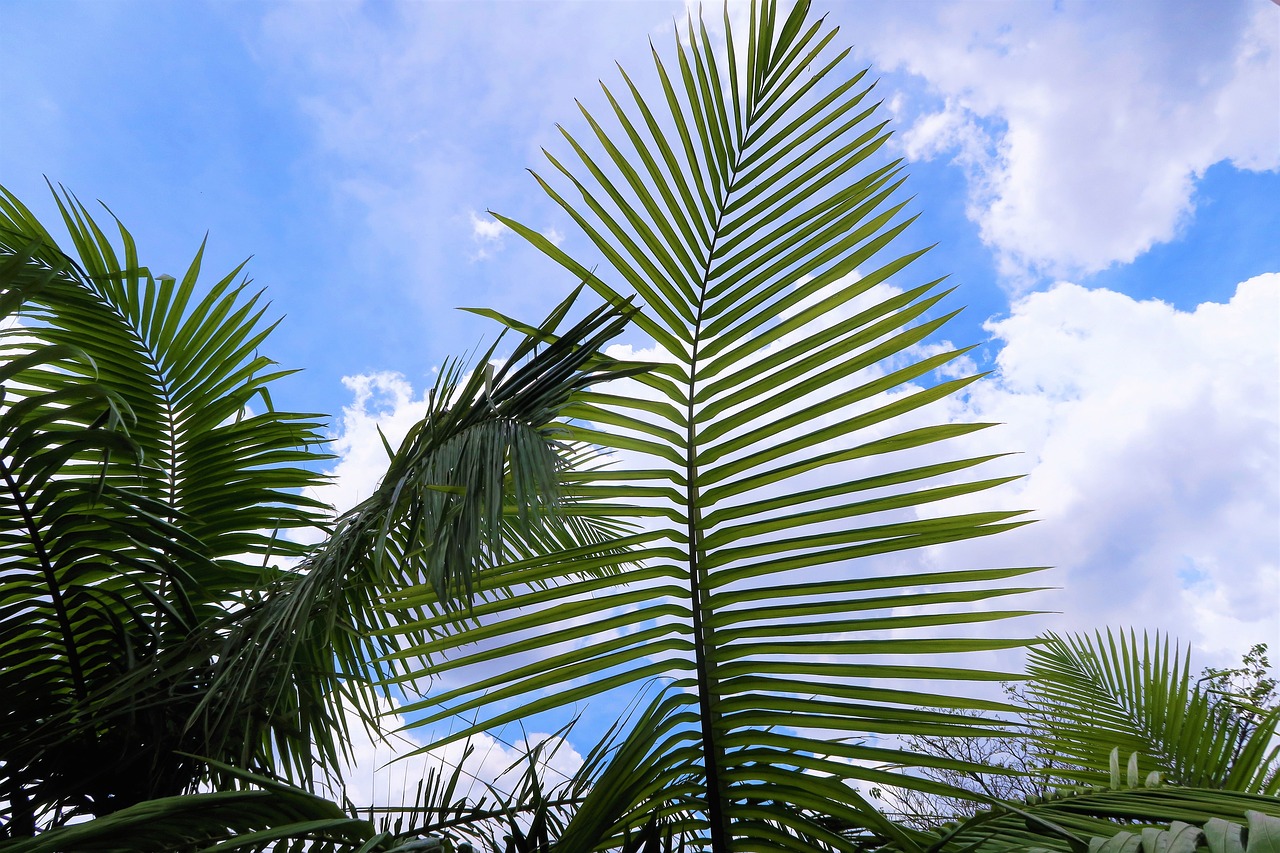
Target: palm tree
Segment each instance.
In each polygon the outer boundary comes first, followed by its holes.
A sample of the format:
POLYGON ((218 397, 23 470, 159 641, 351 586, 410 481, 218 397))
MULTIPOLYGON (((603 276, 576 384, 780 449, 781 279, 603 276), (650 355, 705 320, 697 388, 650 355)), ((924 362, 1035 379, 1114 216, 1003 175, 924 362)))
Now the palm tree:
MULTIPOLYGON (((945 795, 963 792, 910 770, 925 767, 984 772, 984 765, 897 748, 903 737, 984 737, 999 729, 977 716, 1014 709, 955 686, 1007 681, 971 655, 1025 645, 998 623, 1029 612, 994 603, 1025 591, 1029 567, 900 569, 898 553, 996 533, 1026 522, 1016 512, 950 512, 945 501, 991 489, 1010 479, 973 473, 992 457, 957 457, 944 442, 988 425, 933 423, 927 407, 975 380, 942 371, 961 353, 924 345, 947 321, 940 282, 909 279, 921 251, 896 248, 907 227, 900 162, 871 166, 888 137, 863 72, 844 75, 836 32, 801 2, 785 14, 768 1, 753 5, 745 36, 727 25, 722 52, 703 22, 690 20, 666 63, 654 54, 662 97, 647 102, 625 73, 620 94, 605 88, 613 129, 583 109, 588 141, 564 131, 573 166, 549 154, 553 175, 535 180, 581 229, 596 257, 574 257, 523 224, 499 216, 610 306, 569 324, 570 300, 539 325, 483 311, 523 336, 512 365, 496 373, 449 371, 428 417, 400 449, 377 496, 338 519, 320 548, 288 552, 302 567, 291 571, 241 560, 292 547, 263 532, 316 522, 319 509, 289 495, 313 479, 292 455, 314 445, 314 420, 268 411, 269 438, 226 435, 226 451, 257 484, 253 526, 233 526, 228 479, 202 479, 238 544, 209 557, 210 528, 191 529, 174 470, 143 489, 138 471, 189 440, 175 431, 198 409, 168 401, 170 430, 155 438, 134 376, 109 345, 85 349, 99 301, 137 330, 122 351, 194 373, 171 389, 195 388, 212 366, 192 355, 161 359, 168 348, 229 346, 243 361, 209 385, 203 429, 216 437, 258 415, 244 412, 269 367, 251 359, 253 332, 234 333, 255 310, 215 295, 203 311, 171 306, 194 285, 154 279, 138 266, 127 233, 125 264, 112 259, 81 208, 66 203, 82 269, 62 256, 10 198, 7 307, 38 306, 33 346, 16 339, 4 459, 29 468, 34 490, 10 490, 28 531, 89 538, 39 495, 48 488, 101 516, 90 572, 33 557, 32 541, 5 540, 16 576, 2 638, 58 696, 49 708, 21 718, 38 749, 3 742, 8 798, 25 816, 104 811, 96 801, 73 802, 64 762, 73 742, 128 728, 136 695, 204 759, 176 774, 178 791, 203 778, 229 787, 252 777, 262 792, 288 799, 291 808, 259 828, 218 817, 210 833, 254 844, 327 826, 321 845, 385 849, 396 844, 261 776, 277 771, 305 785, 316 757, 331 763, 343 747, 335 694, 372 713, 379 690, 406 690, 442 675, 454 683, 400 707, 420 728, 467 716, 440 744, 619 690, 635 695, 658 683, 650 704, 595 748, 565 797, 548 796, 532 773, 524 790, 535 807, 528 824, 510 823, 513 848, 561 850, 813 850, 1074 849, 1122 819, 1154 822, 1275 812, 1274 796, 1144 787, 1090 791, 1044 803, 1000 806, 957 828, 908 828, 885 818, 858 790, 887 782, 945 795), (621 366, 597 354, 628 317, 656 353, 646 366, 621 366), (104 675, 82 680, 59 646, 83 653, 104 675), (260 440, 288 474, 253 474, 260 440), (206 317, 201 336, 175 335, 184 315, 206 317), (584 467, 562 461, 594 446, 607 455, 584 467), (104 636, 130 640, 124 673, 104 636), (90 295, 65 303, 39 294, 62 290, 90 295), (57 603, 72 589, 75 610, 57 603)), ((141 802, 94 822, 127 833, 154 804, 189 815, 194 795, 141 802)), ((440 802, 407 813, 415 835, 456 825, 446 784, 440 802)))
MULTIPOLYGON (((75 249, 67 255, 17 198, 0 189, 0 278, 6 319, 0 435, 0 566, 0 691, 6 698, 0 744, 0 787, 7 836, 23 836, 82 817, 112 815, 137 804, 167 802, 189 828, 192 804, 172 800, 201 786, 232 789, 249 777, 284 810, 275 820, 291 823, 303 805, 333 824, 340 809, 251 774, 280 775, 310 789, 316 768, 336 769, 345 750, 347 705, 376 730, 381 695, 369 666, 386 650, 377 631, 390 623, 377 603, 388 591, 423 582, 439 591, 431 607, 448 612, 464 598, 471 575, 491 563, 573 544, 585 548, 612 535, 613 528, 560 511, 573 499, 560 486, 574 453, 555 420, 574 391, 617 372, 596 350, 626 323, 627 310, 600 308, 565 328, 558 344, 518 341, 503 368, 467 372, 456 362, 444 368, 424 418, 406 438, 375 495, 335 520, 304 490, 323 481, 315 468, 327 458, 317 416, 276 411, 269 384, 287 374, 257 352, 269 333, 260 299, 235 270, 199 295, 200 253, 180 282, 140 266, 132 236, 120 225, 123 259, 84 206, 69 195, 55 195, 75 249), (321 527, 328 535, 320 547, 301 546, 286 534, 300 527, 321 527)), ((230 792, 200 810, 230 818, 222 828, 261 829, 271 810, 255 812, 230 792)), ((565 318, 568 302, 550 318, 544 336, 565 318)), ((402 636, 425 637, 401 625, 402 636)))

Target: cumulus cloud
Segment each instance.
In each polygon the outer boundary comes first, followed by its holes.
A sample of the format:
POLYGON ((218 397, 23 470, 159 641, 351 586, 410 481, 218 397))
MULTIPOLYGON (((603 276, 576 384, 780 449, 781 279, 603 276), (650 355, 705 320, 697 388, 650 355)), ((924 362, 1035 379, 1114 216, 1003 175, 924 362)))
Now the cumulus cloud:
POLYGON ((992 499, 1036 510, 1040 523, 987 541, 949 547, 945 560, 965 554, 992 565, 1055 565, 1052 582, 1062 587, 1046 604, 1063 613, 1049 623, 1055 629, 1082 630, 1109 624, 1168 631, 1213 659, 1229 661, 1259 640, 1280 648, 1280 354, 1274 333, 1280 326, 1280 274, 1267 274, 1242 282, 1228 304, 1207 303, 1183 312, 1164 303, 1063 283, 1015 302, 1008 317, 990 322, 987 329, 1002 343, 994 376, 951 405, 950 418, 1004 423, 970 440, 968 450, 1022 450, 1004 464, 1027 475, 1017 484, 970 499, 990 509, 992 499))
POLYGON ((868 6, 857 39, 879 69, 903 71, 923 81, 925 92, 889 102, 907 123, 898 143, 910 159, 951 158, 967 170, 969 186, 968 213, 998 256, 1002 271, 1010 277, 1082 275, 1133 259, 1155 244, 1173 239, 1195 208, 1195 183, 1209 166, 1225 161, 1243 170, 1270 170, 1280 166, 1275 130, 1280 119, 1280 48, 1275 7, 1262 3, 1207 6, 1184 0, 1175 3, 963 2, 925 7, 890 4, 868 6))
POLYGON ((343 408, 330 449, 339 459, 329 472, 330 482, 312 493, 340 513, 351 508, 373 494, 387 467, 388 457, 384 441, 396 449, 411 427, 425 416, 428 407, 427 390, 417 393, 410 382, 401 374, 389 371, 344 377, 343 384, 352 394, 352 402, 343 408))

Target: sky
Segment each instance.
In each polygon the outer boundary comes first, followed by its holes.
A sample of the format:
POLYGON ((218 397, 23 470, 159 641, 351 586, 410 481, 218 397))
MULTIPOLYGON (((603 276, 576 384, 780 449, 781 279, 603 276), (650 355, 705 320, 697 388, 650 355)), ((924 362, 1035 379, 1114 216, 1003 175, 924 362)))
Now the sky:
MULTIPOLYGON (((1083 630, 1110 625, 1163 631, 1194 645, 1197 665, 1228 665, 1258 641, 1280 656, 1280 127, 1280 5, 1264 0, 870 2, 815 0, 837 25, 857 67, 870 66, 895 131, 888 155, 906 158, 916 245, 938 244, 918 265, 915 281, 948 274, 966 311, 943 331, 988 378, 948 404, 951 416, 1002 423, 993 439, 1025 477, 986 501, 1034 509, 1039 523, 957 552, 988 565, 1054 565, 1042 629, 1083 630)), ((492 339, 494 327, 456 307, 490 307, 535 320, 575 283, 485 213, 495 209, 572 248, 582 240, 525 171, 546 165, 540 149, 565 150, 555 123, 583 129, 575 98, 594 111, 605 104, 596 81, 618 82, 615 60, 653 91, 648 41, 669 46, 684 2, 294 3, 0 0, 0 180, 48 223, 55 221, 45 179, 107 205, 131 230, 153 270, 180 274, 207 233, 206 271, 217 274, 252 256, 248 270, 284 321, 267 346, 273 359, 304 370, 272 392, 277 407, 333 414, 337 480, 326 499, 347 507, 373 487, 381 454, 375 422, 393 436, 416 418, 435 367, 492 339)))

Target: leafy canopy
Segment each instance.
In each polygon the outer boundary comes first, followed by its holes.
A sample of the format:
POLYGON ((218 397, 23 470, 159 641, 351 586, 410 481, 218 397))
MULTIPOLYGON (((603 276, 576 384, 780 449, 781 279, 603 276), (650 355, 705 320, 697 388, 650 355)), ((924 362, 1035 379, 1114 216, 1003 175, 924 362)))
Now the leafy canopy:
MULTIPOLYGON (((94 815, 13 849, 102 844, 145 830, 148 844, 311 845, 309 849, 410 850, 430 844, 377 833, 308 793, 316 762, 333 769, 346 747, 345 706, 375 729, 381 700, 405 690, 413 726, 469 720, 437 744, 658 682, 653 703, 589 754, 582 775, 549 795, 532 769, 515 802, 485 814, 452 800, 453 785, 433 783, 406 836, 461 833, 463 823, 498 818, 512 849, 601 850, 1085 850, 1121 822, 1222 821, 1182 840, 1241 850, 1247 809, 1252 852, 1277 811, 1265 759, 1223 766, 1226 745, 1252 757, 1254 740, 1195 736, 1159 684, 1133 677, 1136 643, 1092 656, 1065 640, 1037 651, 1044 697, 1069 726, 1037 734, 1044 749, 1070 749, 1083 786, 1069 796, 993 807, 954 827, 900 825, 860 796, 869 785, 894 784, 945 797, 972 794, 920 769, 989 773, 983 762, 897 747, 905 741, 993 736, 1006 703, 971 696, 973 686, 1010 678, 974 662, 976 654, 1026 645, 1000 622, 1032 612, 1001 601, 1028 592, 1029 568, 958 565, 904 571, 899 553, 993 534, 1027 523, 1020 512, 959 511, 954 503, 1005 483, 947 442, 990 425, 936 423, 930 406, 979 378, 955 375, 956 351, 929 343, 949 319, 940 282, 913 279, 900 162, 880 160, 888 134, 864 72, 847 73, 836 27, 764 1, 721 44, 701 20, 686 22, 666 60, 653 51, 660 95, 646 99, 625 71, 606 103, 534 179, 577 225, 589 248, 577 257, 514 219, 498 217, 597 294, 607 307, 575 314, 572 296, 539 325, 483 310, 518 334, 513 356, 494 370, 448 365, 424 418, 394 454, 377 493, 331 522, 305 493, 321 454, 317 418, 274 410, 266 386, 284 374, 257 353, 270 329, 237 270, 198 296, 199 255, 181 280, 151 276, 123 227, 120 252, 73 197, 59 199, 78 261, 63 252, 14 197, 0 196, 0 307, 25 322, 3 336, 0 646, 6 661, 0 692, 18 697, 0 739, 10 835, 94 815), (1159 755, 1187 786, 1226 778, 1225 789, 1160 787, 1099 772, 1116 739, 1175 739, 1180 748, 1159 755), (627 321, 652 344, 653 364, 623 365, 599 354, 627 321), (326 540, 308 549, 280 534, 321 524, 326 540), (112 773, 77 775, 86 754, 112 773)), ((1187 681, 1167 646, 1143 650, 1142 666, 1187 681)))

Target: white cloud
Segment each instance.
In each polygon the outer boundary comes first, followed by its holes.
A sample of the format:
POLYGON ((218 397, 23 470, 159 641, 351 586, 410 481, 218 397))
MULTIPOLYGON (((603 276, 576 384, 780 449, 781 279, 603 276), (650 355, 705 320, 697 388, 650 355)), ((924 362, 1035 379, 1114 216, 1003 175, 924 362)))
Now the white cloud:
POLYGON ((922 160, 949 154, 967 170, 969 181, 968 211, 1008 275, 1074 276, 1132 260, 1156 243, 1171 240, 1194 211, 1194 183, 1213 163, 1228 162, 1244 170, 1280 168, 1276 129, 1280 121, 1280 37, 1275 8, 1265 3, 1207 5, 1184 1, 1175 3, 965 2, 928 6, 893 4, 866 7, 858 41, 878 67, 915 74, 926 82, 927 98, 891 102, 909 123, 898 142, 908 157, 922 160))
POLYGON ((473 237, 481 241, 499 243, 504 235, 509 230, 506 225, 495 219, 486 219, 479 217, 473 210, 470 214, 473 237))
POLYGON ((497 219, 480 217, 472 210, 469 214, 471 226, 473 244, 477 247, 471 258, 475 260, 483 260, 491 257, 493 253, 501 249, 503 245, 503 238, 510 229, 503 223, 497 219))
POLYGON ((410 382, 398 372, 382 372, 345 377, 341 380, 353 395, 352 402, 343 408, 330 450, 340 458, 328 473, 332 479, 329 484, 314 491, 314 495, 340 513, 352 508, 372 495, 387 468, 388 458, 383 442, 383 436, 393 449, 397 448, 412 425, 424 417, 428 408, 427 391, 417 397, 410 382))
MULTIPOLYGON (((462 772, 455 795, 467 797, 472 803, 484 796, 492 806, 494 798, 489 788, 509 795, 517 786, 527 767, 526 754, 542 743, 539 777, 551 788, 569 780, 583 763, 582 756, 562 738, 544 733, 533 733, 512 738, 482 734, 406 758, 400 758, 423 747, 428 738, 420 738, 401 733, 382 739, 370 736, 359 722, 359 718, 352 710, 347 721, 351 736, 346 742, 352 758, 343 768, 344 790, 332 792, 335 797, 344 796, 356 806, 398 806, 414 804, 419 782, 427 779, 431 773, 450 775, 461 765, 462 772)), ((392 732, 406 723, 391 703, 384 704, 384 728, 392 732)))
POLYGON ((1015 302, 1010 315, 987 326, 1004 343, 993 378, 951 405, 950 418, 1004 423, 970 440, 967 450, 1023 450, 1004 465, 1027 476, 1016 484, 968 500, 989 509, 992 501, 1035 510, 1040 523, 985 541, 950 547, 934 558, 954 562, 967 553, 990 565, 1056 565, 1048 581, 1063 588, 1040 603, 1063 612, 1051 626, 1076 631, 1112 624, 1167 631, 1214 660, 1230 661, 1256 641, 1280 648, 1280 432, 1280 273, 1243 281, 1228 304, 1204 303, 1192 311, 1065 283, 1015 302))

